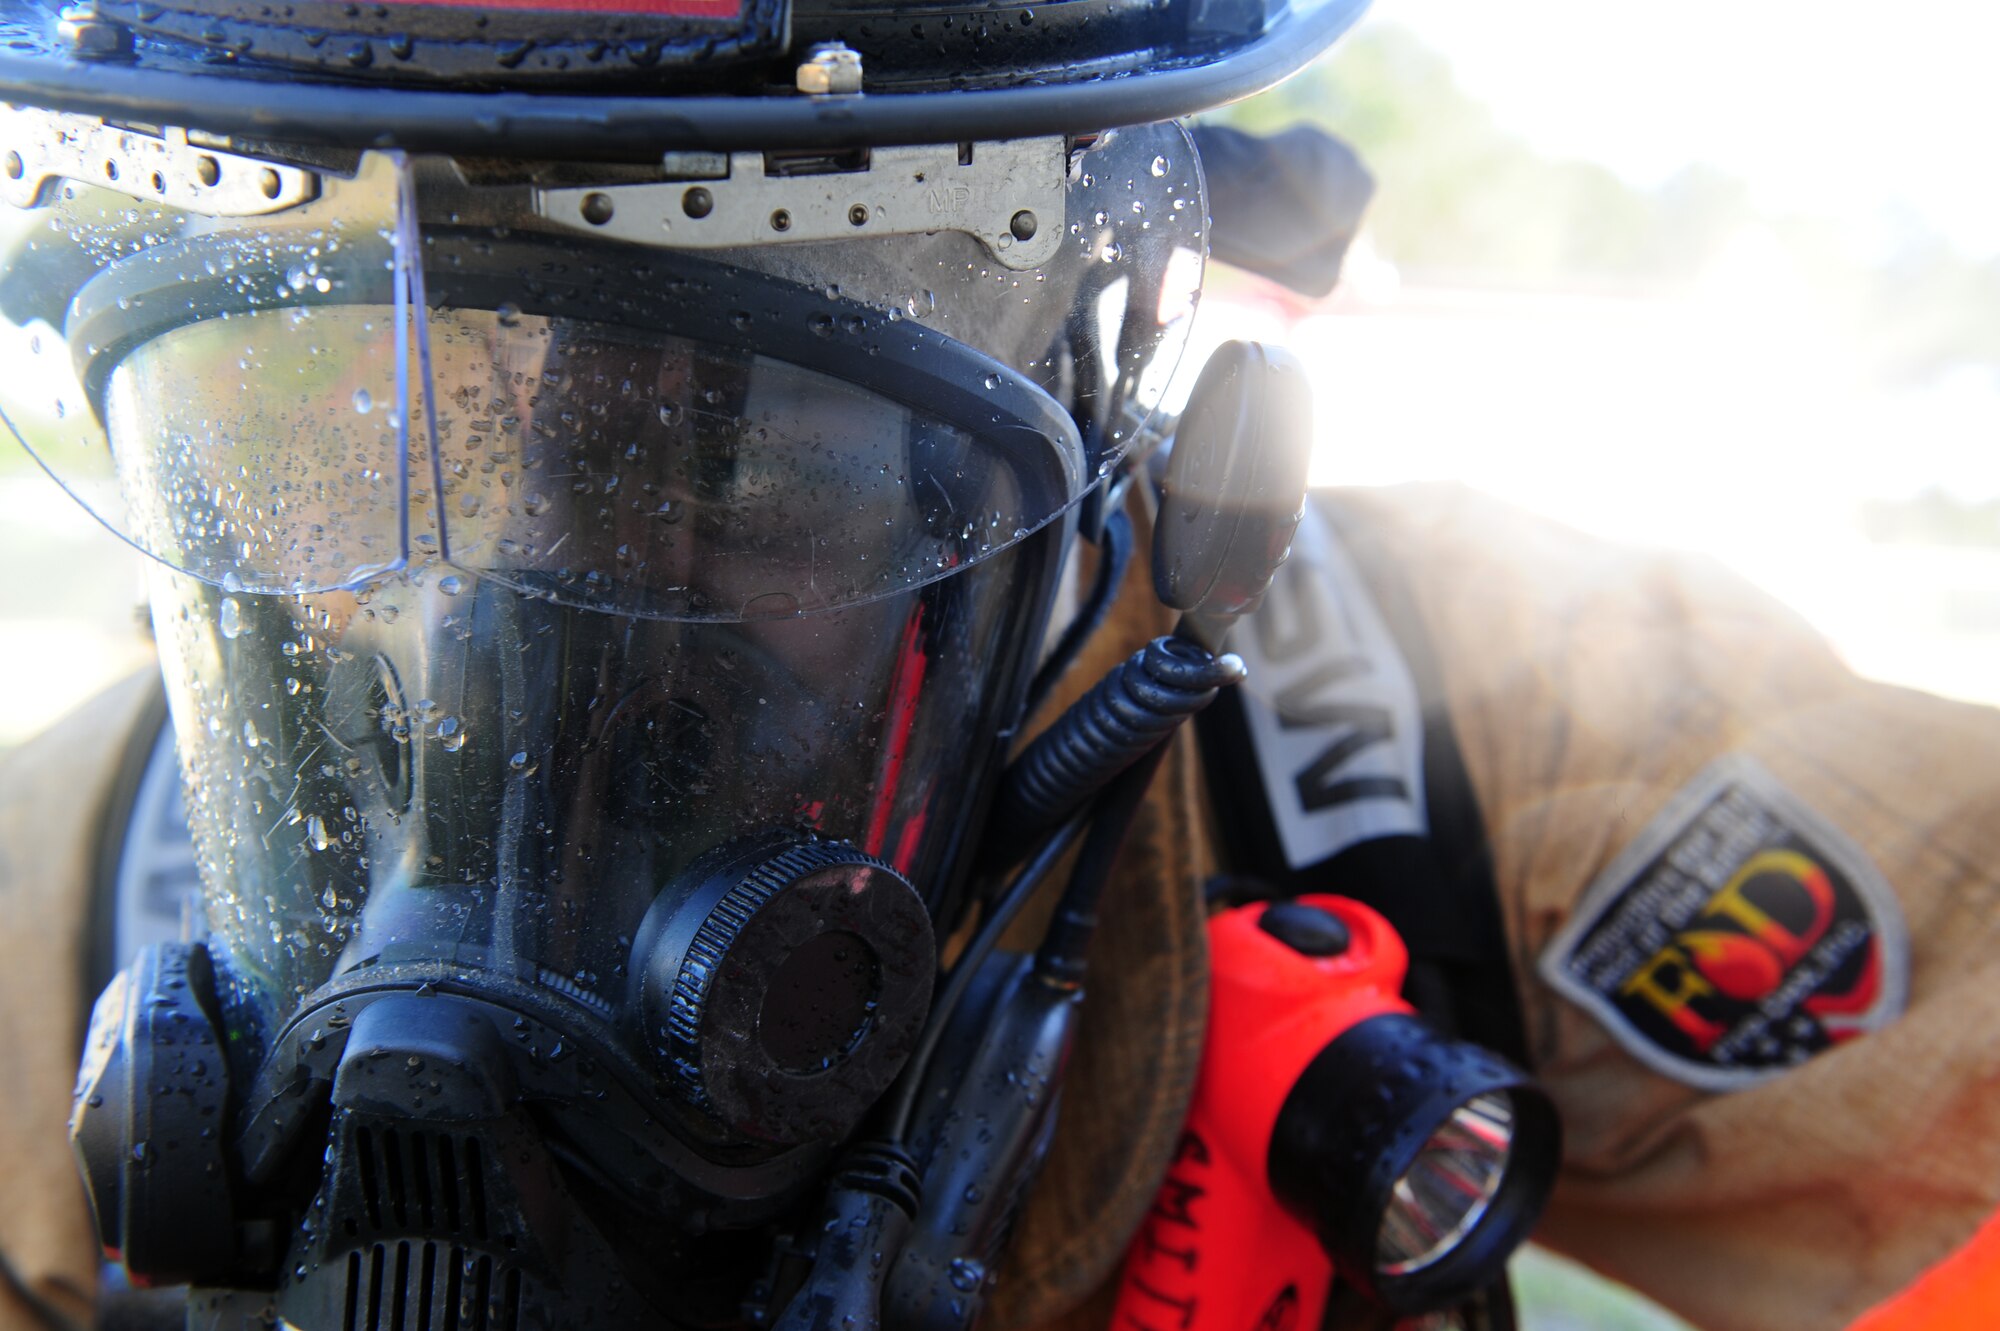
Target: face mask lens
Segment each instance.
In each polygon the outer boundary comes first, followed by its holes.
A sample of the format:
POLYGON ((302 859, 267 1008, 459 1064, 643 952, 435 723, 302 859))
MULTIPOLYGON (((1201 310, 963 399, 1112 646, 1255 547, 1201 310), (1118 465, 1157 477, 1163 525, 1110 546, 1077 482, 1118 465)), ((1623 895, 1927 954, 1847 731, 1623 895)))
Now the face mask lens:
POLYGON ((1376 1264, 1381 1275, 1395 1277, 1422 1270, 1457 1248, 1487 1212, 1505 1177, 1511 1152, 1515 1116, 1506 1091, 1478 1095, 1454 1109, 1446 1122, 1433 1132, 1407 1170, 1394 1182, 1378 1240, 1376 1264))
MULTIPOLYGON (((844 843, 885 862, 935 899, 949 882, 960 809, 1000 750, 995 738, 1049 578, 1044 542, 1012 541, 999 559, 963 555, 964 523, 997 509, 1058 511, 1075 482, 1076 436, 1040 391, 1014 381, 1011 400, 1042 404, 1044 426, 993 424, 1007 391, 978 389, 986 411, 963 425, 824 373, 686 336, 548 314, 451 310, 431 318, 429 356, 445 487, 412 486, 417 515, 443 510, 450 551, 357 591, 270 597, 163 573, 153 616, 197 805, 190 810, 229 1002, 248 1051, 323 987, 364 969, 435 966, 517 975, 600 1014, 632 1010, 636 939, 658 895, 709 850, 768 832, 844 843)), ((172 403, 137 387, 175 378, 174 355, 210 324, 141 347, 120 371, 134 387, 114 393, 114 439, 144 442, 172 403)), ((321 316, 352 331, 384 317, 382 307, 347 307, 321 316)), ((859 1029, 846 1008, 876 1002, 871 991, 832 1006, 823 1021, 859 1029)), ((799 1053, 775 1024, 779 1063, 799 1053)), ((813 1049, 841 1039, 814 1024, 813 1049)), ((151 497, 173 517, 176 494, 151 497)))

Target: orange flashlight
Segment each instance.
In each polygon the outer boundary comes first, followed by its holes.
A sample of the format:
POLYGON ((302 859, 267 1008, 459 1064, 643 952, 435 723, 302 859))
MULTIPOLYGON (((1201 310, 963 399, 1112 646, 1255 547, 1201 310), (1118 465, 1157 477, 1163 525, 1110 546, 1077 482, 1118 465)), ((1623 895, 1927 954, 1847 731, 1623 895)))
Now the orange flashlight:
POLYGON ((1336 1276, 1401 1315, 1453 1307, 1494 1281, 1546 1202, 1561 1149, 1553 1104, 1526 1076, 1492 1052, 1437 1033, 1399 995, 1409 959, 1401 938, 1377 912, 1346 898, 1316 895, 1239 907, 1211 918, 1211 1020, 1190 1117, 1177 1156, 1126 1260, 1115 1325, 1122 1331, 1279 1331, 1317 1327, 1336 1276))

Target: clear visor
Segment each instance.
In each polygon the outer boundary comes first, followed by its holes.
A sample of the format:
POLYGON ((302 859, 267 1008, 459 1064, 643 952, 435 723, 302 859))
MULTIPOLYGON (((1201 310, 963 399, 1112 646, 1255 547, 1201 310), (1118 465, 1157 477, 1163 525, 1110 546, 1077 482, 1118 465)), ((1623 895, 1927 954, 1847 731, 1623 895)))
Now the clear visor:
POLYGON ((176 570, 229 591, 303 593, 358 588, 413 564, 465 571, 565 605, 671 620, 753 620, 862 604, 968 568, 1065 512, 1141 438, 1181 351, 1201 276, 1206 211, 1194 149, 1177 125, 1126 130, 1074 151, 1057 141, 876 152, 870 159, 781 163, 748 155, 694 164, 695 178, 555 187, 530 177, 484 178, 443 160, 365 153, 351 176, 308 171, 27 111, 5 111, 11 260, 0 282, 10 352, 0 394, 6 424, 60 483, 117 533, 176 570))

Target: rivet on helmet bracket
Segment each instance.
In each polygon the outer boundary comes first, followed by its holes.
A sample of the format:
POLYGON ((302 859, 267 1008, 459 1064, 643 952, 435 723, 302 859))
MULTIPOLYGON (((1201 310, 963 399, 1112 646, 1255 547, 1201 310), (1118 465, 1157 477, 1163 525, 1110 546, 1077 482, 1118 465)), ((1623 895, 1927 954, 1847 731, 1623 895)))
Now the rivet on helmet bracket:
POLYGON ((841 43, 835 42, 813 46, 796 72, 796 86, 800 92, 815 96, 860 94, 862 90, 862 61, 859 53, 841 43))
POLYGON ((123 25, 100 14, 94 4, 87 3, 65 7, 59 15, 56 31, 58 39, 70 53, 80 59, 91 60, 127 59, 133 54, 134 42, 131 30, 123 25))

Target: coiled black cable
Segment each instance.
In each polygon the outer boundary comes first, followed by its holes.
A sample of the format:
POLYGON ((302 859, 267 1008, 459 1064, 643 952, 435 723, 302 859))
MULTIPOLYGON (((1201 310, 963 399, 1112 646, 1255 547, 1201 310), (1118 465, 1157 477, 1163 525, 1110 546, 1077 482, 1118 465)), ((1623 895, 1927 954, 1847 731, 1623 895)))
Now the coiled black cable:
POLYGON ((1241 681, 1246 669, 1235 655, 1215 656, 1196 643, 1175 636, 1154 639, 1113 670, 1039 736, 1005 773, 987 838, 988 854, 995 862, 1008 862, 1072 813, 1214 699, 1220 687, 1241 681))

